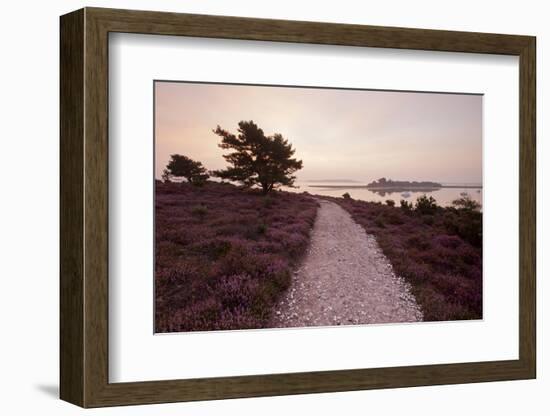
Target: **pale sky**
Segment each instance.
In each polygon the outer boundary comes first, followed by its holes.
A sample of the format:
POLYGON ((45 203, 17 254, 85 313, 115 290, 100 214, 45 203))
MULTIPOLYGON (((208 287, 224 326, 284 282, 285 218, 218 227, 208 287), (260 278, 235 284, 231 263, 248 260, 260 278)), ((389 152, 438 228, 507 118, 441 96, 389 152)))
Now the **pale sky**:
POLYGON ((482 183, 482 95, 469 95, 302 88, 162 82, 155 82, 155 127, 156 177, 159 179, 171 153, 178 153, 202 162, 209 171, 227 166, 221 154, 228 153, 217 146, 221 139, 211 131, 218 125, 236 134, 238 121, 253 120, 268 136, 278 132, 291 142, 296 151, 295 157, 303 161, 304 168, 296 173, 298 180, 350 179, 366 182, 382 177, 398 180, 427 180, 443 182, 482 183))

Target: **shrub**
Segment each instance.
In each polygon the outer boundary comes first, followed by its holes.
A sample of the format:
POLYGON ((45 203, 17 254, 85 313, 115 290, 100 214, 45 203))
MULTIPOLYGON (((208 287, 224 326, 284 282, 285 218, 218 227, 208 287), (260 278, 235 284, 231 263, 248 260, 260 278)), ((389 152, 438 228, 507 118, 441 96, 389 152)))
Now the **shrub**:
POLYGON ((230 239, 224 238, 216 237, 211 239, 205 239, 196 243, 192 244, 188 246, 190 250, 201 255, 207 256, 211 260, 215 260, 220 258, 228 254, 235 245, 238 245, 239 241, 237 240, 232 242, 230 239))
POLYGON ((267 229, 267 225, 264 223, 262 222, 257 225, 257 233, 262 235, 266 233, 267 229))
POLYGON ((206 216, 208 212, 208 208, 206 206, 202 205, 197 205, 192 208, 191 213, 193 215, 201 218, 202 219, 206 216))
POLYGON ((265 195, 262 202, 263 203, 263 207, 268 208, 272 207, 274 203, 274 198, 269 195, 265 195))
POLYGON ((385 228, 385 226, 384 222, 382 218, 382 215, 380 215, 375 218, 374 223, 377 227, 381 228, 385 228))
POLYGON ((433 214, 423 214, 421 218, 423 223, 427 225, 433 225, 434 223, 434 219, 433 214))
POLYGON ((480 247, 482 243, 482 215, 480 211, 460 210, 449 210, 444 214, 443 223, 448 233, 457 235, 471 244, 477 247, 480 247))
POLYGON ((459 209, 467 211, 479 211, 481 207, 481 206, 477 201, 470 199, 472 198, 468 195, 467 195, 452 201, 453 206, 454 206, 459 209))
POLYGON ((425 235, 417 234, 415 234, 407 238, 406 242, 407 242, 408 247, 420 250, 427 250, 431 248, 431 245, 429 241, 429 237, 425 235))
POLYGON ((413 209, 413 205, 412 203, 402 199, 401 201, 400 199, 400 206, 403 211, 407 212, 407 213, 412 211, 413 209))
POLYGON ((350 194, 347 192, 345 193, 341 196, 345 199, 352 199, 350 194))
POLYGON ((415 210, 419 213, 423 215, 428 214, 432 214, 436 211, 438 207, 435 200, 432 196, 428 197, 425 195, 421 195, 423 196, 418 197, 415 205, 415 210))
POLYGON ((397 210, 388 210, 384 213, 384 217, 387 223, 394 225, 404 224, 403 223, 403 219, 401 213, 397 210))
POLYGON ((462 241, 459 237, 452 235, 442 234, 440 235, 436 235, 433 239, 433 240, 436 245, 440 245, 447 248, 455 249, 459 247, 462 243, 462 241))
POLYGON ((390 199, 388 199, 387 201, 386 199, 386 204, 391 207, 394 207, 395 205, 395 201, 394 201, 390 199))

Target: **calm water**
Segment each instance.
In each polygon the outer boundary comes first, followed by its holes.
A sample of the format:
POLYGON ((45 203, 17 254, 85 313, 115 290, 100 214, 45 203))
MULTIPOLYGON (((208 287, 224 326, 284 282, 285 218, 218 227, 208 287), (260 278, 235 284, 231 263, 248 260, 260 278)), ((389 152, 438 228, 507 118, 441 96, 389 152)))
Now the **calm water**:
MULTIPOLYGON (((350 194, 353 199, 375 202, 384 202, 391 198, 398 206, 401 199, 414 203, 418 197, 423 195, 432 196, 440 206, 451 206, 453 200, 460 198, 465 192, 468 196, 482 205, 482 189, 478 188, 443 188, 432 191, 418 191, 401 192, 372 190, 354 187, 362 184, 359 183, 329 183, 325 188, 323 183, 303 182, 297 182, 298 189, 284 189, 294 192, 301 192, 306 191, 312 194, 335 197, 340 197, 346 192, 350 194)), ((464 186, 473 184, 451 184, 454 186, 464 186)), ((443 183, 443 185, 452 185, 448 184, 443 183)))

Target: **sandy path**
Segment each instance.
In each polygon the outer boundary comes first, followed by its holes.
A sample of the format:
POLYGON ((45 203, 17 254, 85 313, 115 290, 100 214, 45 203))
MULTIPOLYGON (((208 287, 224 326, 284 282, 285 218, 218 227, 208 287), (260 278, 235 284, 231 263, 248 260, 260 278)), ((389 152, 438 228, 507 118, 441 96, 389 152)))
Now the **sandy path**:
POLYGON ((361 226, 357 224, 345 210, 334 203, 320 200, 320 206, 312 232, 310 247, 300 268, 295 272, 291 286, 276 307, 270 327, 284 327, 334 325, 422 321, 422 313, 405 282, 394 274, 391 264, 381 251, 374 237, 367 234, 361 226))

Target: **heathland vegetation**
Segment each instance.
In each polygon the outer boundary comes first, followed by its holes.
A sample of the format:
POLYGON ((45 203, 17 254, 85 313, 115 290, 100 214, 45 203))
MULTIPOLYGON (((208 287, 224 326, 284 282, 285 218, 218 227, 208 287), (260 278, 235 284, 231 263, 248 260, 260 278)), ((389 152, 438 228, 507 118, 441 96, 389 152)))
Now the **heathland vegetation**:
POLYGON ((454 201, 453 207, 440 207, 432 197, 420 196, 414 204, 403 200, 398 208, 391 199, 385 204, 355 200, 350 197, 329 198, 338 203, 351 214, 353 219, 365 228, 366 232, 375 236, 380 247, 391 263, 396 273, 404 278, 412 287, 412 291, 423 312, 425 321, 476 319, 482 318, 482 215, 479 204, 466 196, 454 201))
POLYGON ((308 245, 310 231, 315 219, 317 203, 313 198, 286 192, 278 192, 265 196, 257 191, 209 181, 202 188, 186 183, 156 183, 156 219, 156 262, 155 266, 156 332, 257 328, 265 327, 277 299, 290 285, 292 271, 300 260, 308 245))
POLYGON ((267 137, 255 123, 241 121, 236 135, 217 127, 213 132, 222 138, 220 147, 231 152, 223 156, 230 165, 225 169, 208 173, 201 163, 179 154, 172 155, 163 175, 163 182, 157 182, 155 191, 156 239, 155 291, 156 299, 156 332, 258 328, 265 327, 277 299, 290 285, 292 271, 307 248, 317 209, 317 202, 310 197, 283 192, 273 192, 279 185, 292 186, 294 179, 293 173, 302 167, 302 162, 293 158, 294 151, 289 143, 279 134, 267 137), (208 180, 210 175, 238 183, 243 187, 208 180), (173 179, 185 178, 181 183, 174 183, 173 179))
MULTIPOLYGON (((155 188, 155 312, 156 332, 262 328, 268 325, 278 301, 291 285, 293 271, 298 268, 308 248, 319 205, 319 197, 338 203, 368 234, 373 235, 396 273, 411 285, 411 291, 422 310, 424 321, 482 318, 482 215, 479 204, 467 197, 456 200, 452 207, 440 207, 432 197, 421 196, 413 203, 402 200, 398 207, 391 199, 385 204, 354 200, 347 192, 341 199, 280 191, 281 186, 293 187, 295 179, 294 174, 303 167, 302 161, 295 158, 293 146, 279 134, 268 136, 252 121, 240 121, 236 135, 218 126, 213 133, 221 138, 220 147, 228 152, 223 155, 228 165, 225 169, 210 171, 200 162, 179 154, 173 154, 155 188)), ((436 183, 414 182, 424 186, 436 183)), ((390 182, 397 187, 407 184, 390 182)))

